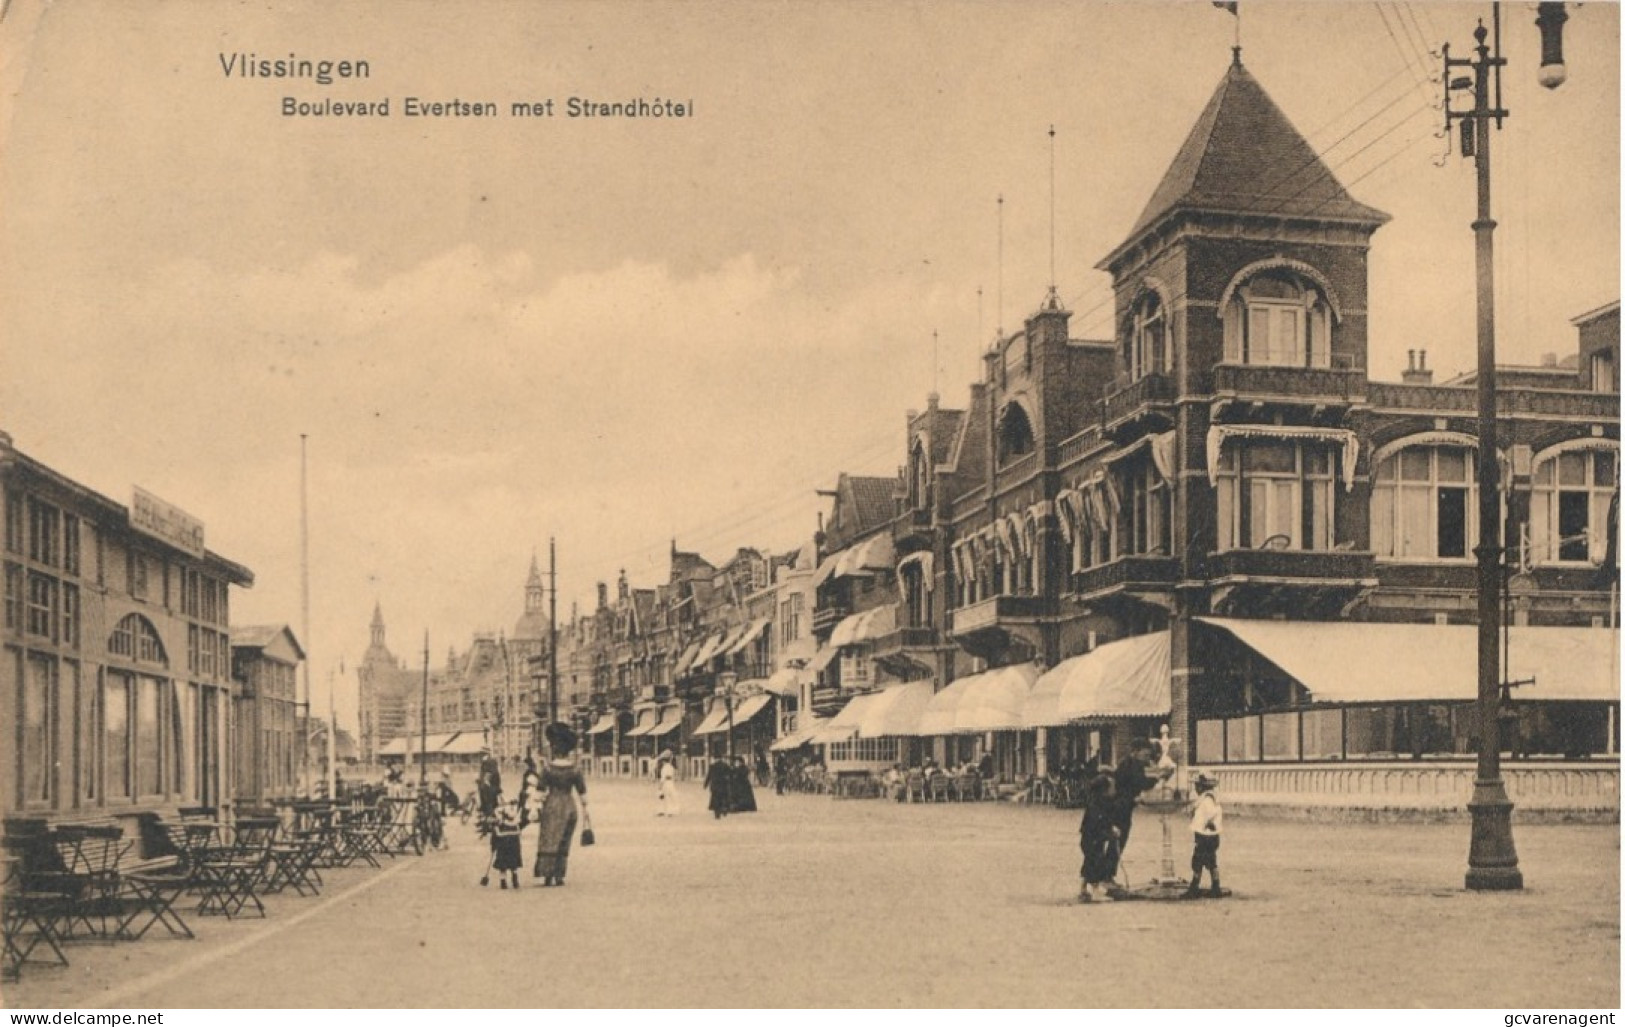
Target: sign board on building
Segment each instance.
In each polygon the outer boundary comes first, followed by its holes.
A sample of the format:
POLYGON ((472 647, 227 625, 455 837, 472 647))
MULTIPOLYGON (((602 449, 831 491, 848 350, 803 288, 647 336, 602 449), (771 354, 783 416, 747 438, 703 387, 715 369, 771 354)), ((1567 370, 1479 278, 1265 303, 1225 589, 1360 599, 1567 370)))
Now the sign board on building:
POLYGON ((842 705, 843 693, 838 685, 828 684, 820 684, 813 687, 811 691, 811 706, 814 713, 820 715, 828 715, 838 711, 842 705))
POLYGON ((133 488, 133 496, 129 511, 130 525, 133 529, 158 539, 200 558, 205 555, 204 524, 182 510, 137 486, 133 488))

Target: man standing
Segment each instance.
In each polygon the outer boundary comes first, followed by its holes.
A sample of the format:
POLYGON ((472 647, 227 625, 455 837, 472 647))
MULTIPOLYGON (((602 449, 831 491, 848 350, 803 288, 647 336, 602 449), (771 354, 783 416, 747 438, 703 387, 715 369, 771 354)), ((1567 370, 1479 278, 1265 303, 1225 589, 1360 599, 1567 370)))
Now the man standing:
POLYGON ((495 812, 502 789, 502 781, 500 767, 489 747, 483 747, 477 782, 481 818, 491 817, 495 812))
POLYGON ((1116 841, 1119 853, 1125 852, 1130 834, 1135 806, 1140 795, 1156 786, 1159 779, 1151 774, 1148 769, 1151 763, 1151 746, 1148 739, 1136 738, 1131 744, 1129 756, 1118 764, 1113 775, 1115 790, 1115 808, 1114 825, 1118 831, 1116 841))

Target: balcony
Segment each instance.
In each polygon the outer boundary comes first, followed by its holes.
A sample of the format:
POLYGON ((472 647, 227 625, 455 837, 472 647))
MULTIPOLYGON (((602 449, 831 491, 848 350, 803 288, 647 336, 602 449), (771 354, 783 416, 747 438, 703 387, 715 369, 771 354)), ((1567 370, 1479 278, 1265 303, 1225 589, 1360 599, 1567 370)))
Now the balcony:
POLYGON ((1153 599, 1170 594, 1180 575, 1180 561, 1176 557, 1158 554, 1135 554, 1120 557, 1108 563, 1093 567, 1073 575, 1073 592, 1080 600, 1095 601, 1118 596, 1153 599))
POLYGON ((933 534, 932 515, 930 509, 910 509, 902 512, 893 523, 892 528, 894 544, 900 545, 904 543, 928 544, 933 534))
POLYGON ((939 646, 937 632, 932 627, 902 627, 871 642, 871 655, 874 660, 903 675, 915 668, 934 669, 933 653, 939 646))
POLYGON ((1177 389, 1172 379, 1162 374, 1148 374, 1109 394, 1103 402, 1103 421, 1107 432, 1113 432, 1125 425, 1153 414, 1170 416, 1177 389))
POLYGON ((1377 586, 1376 563, 1373 553, 1347 550, 1317 551, 1282 549, 1234 549, 1211 554, 1208 558, 1208 577, 1214 610, 1224 615, 1247 616, 1266 616, 1277 613, 1311 616, 1340 613, 1349 603, 1377 586))
POLYGON ((1346 407, 1365 401, 1368 392, 1365 369, 1314 368, 1263 365, 1219 364, 1212 371, 1212 388, 1215 411, 1233 403, 1243 402, 1316 407, 1346 407))
POLYGON ((1055 622, 1057 603, 1053 597, 1004 595, 991 598, 950 612, 950 633, 956 643, 974 654, 986 659, 999 658, 999 662, 1006 662, 1013 649, 1019 649, 1032 656, 1044 652, 1042 630, 1044 625, 1055 622))
POLYGON ((830 631, 843 619, 851 613, 848 605, 835 603, 826 603, 815 608, 812 615, 811 624, 814 634, 824 634, 830 631))

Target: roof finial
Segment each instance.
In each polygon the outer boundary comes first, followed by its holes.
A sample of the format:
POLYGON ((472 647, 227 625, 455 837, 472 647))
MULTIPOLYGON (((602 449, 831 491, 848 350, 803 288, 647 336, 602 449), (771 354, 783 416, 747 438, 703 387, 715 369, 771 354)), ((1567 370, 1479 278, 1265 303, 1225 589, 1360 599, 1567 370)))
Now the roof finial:
POLYGON ((1232 48, 1233 59, 1232 66, 1238 68, 1242 67, 1241 53, 1242 49, 1240 45, 1234 45, 1232 48))

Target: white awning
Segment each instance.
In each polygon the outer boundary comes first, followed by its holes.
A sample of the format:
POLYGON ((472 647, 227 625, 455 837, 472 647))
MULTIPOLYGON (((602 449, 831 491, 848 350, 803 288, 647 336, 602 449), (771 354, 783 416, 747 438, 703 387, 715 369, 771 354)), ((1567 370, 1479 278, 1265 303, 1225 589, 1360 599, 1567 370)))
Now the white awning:
POLYGON ((839 654, 839 649, 832 645, 818 649, 808 669, 815 673, 823 671, 839 654))
POLYGON ((1086 719, 1123 717, 1166 716, 1170 710, 1170 652, 1168 632, 1157 632, 1101 645, 1089 653, 1067 659, 1039 677, 1023 708, 1023 719, 1027 727, 1058 726, 1086 719))
POLYGON ((588 733, 591 735, 598 735, 613 730, 616 725, 616 714, 612 712, 604 714, 593 724, 588 733))
POLYGON ((719 655, 728 656, 736 653, 756 639, 769 624, 769 618, 761 618, 753 621, 745 627, 741 631, 719 655))
POLYGON ((439 752, 455 755, 478 755, 486 746, 482 733, 476 732, 463 732, 455 734, 440 747, 439 752))
POLYGON ((988 671, 957 680, 932 698, 921 715, 916 733, 922 736, 1023 729, 1026 725, 1023 716, 1023 707, 1039 673, 1035 665, 1024 663, 988 671))
POLYGON ((407 743, 405 737, 399 737, 391 740, 379 749, 377 753, 380 756, 402 756, 406 754, 406 747, 407 743))
POLYGON ((826 724, 812 740, 817 744, 827 744, 848 741, 857 735, 863 719, 872 702, 879 697, 879 692, 855 696, 826 724))
MULTIPOLYGON (((1226 631, 1302 684, 1315 702, 1471 701, 1477 698, 1477 626, 1469 625, 1291 622, 1198 618, 1202 623, 1226 631)), ((1620 636, 1617 628, 1509 627, 1509 659, 1503 675, 1506 680, 1535 680, 1512 691, 1516 700, 1618 701, 1620 636)))
POLYGON ((860 644, 883 636, 896 630, 896 604, 887 604, 870 610, 848 616, 838 623, 830 636, 829 647, 833 649, 860 644))
MULTIPOLYGON (((715 700, 710 711, 693 733, 697 736, 728 731, 730 718, 727 703, 720 697, 715 700)), ((731 721, 734 727, 738 727, 746 723, 766 708, 772 697, 763 693, 744 697, 737 702, 733 709, 731 721)))
POLYGON ((727 633, 710 636, 703 641, 690 664, 690 669, 696 669, 707 663, 716 655, 718 650, 727 639, 727 633))
POLYGON ((897 565, 898 588, 902 589, 902 578, 904 570, 911 566, 918 566, 923 586, 928 592, 934 590, 934 553, 929 550, 922 550, 910 554, 901 559, 897 565))
POLYGON ((1206 455, 1209 481, 1212 486, 1217 484, 1220 453, 1224 442, 1231 437, 1321 441, 1339 445, 1343 448, 1342 477, 1346 492, 1352 490, 1359 449, 1358 436, 1349 429, 1255 424, 1242 425, 1214 425, 1209 428, 1206 443, 1206 455))
POLYGON ((681 725, 683 718, 683 708, 679 706, 672 706, 663 710, 661 719, 646 732, 649 737, 657 737, 662 736, 676 729, 681 725))
MULTIPOLYGON (((893 541, 889 531, 882 531, 846 549, 839 554, 832 572, 835 577, 860 575, 892 569, 896 559, 893 541)), ((824 570, 821 565, 820 574, 824 570)))
POLYGON ((888 687, 883 691, 868 697, 870 701, 863 709, 858 731, 860 737, 915 736, 921 716, 934 695, 933 681, 925 680, 888 687))
POLYGON ((804 671, 795 668, 787 667, 776 671, 767 679, 761 683, 764 690, 782 696, 799 696, 801 687, 804 682, 809 675, 804 671))
POLYGON ((672 672, 674 677, 680 676, 687 672, 701 648, 705 644, 705 640, 698 640, 691 643, 684 648, 680 656, 673 665, 672 672))
POLYGON ((827 718, 811 718, 806 726, 779 739, 769 746, 771 751, 786 751, 801 747, 812 742, 814 738, 827 724, 827 718))
POLYGON ((649 734, 659 721, 660 710, 651 706, 637 711, 637 721, 634 727, 625 732, 624 737, 635 737, 649 734))
POLYGON ((814 588, 821 586, 834 572, 844 554, 844 551, 828 555, 818 566, 814 573, 812 581, 814 588))

